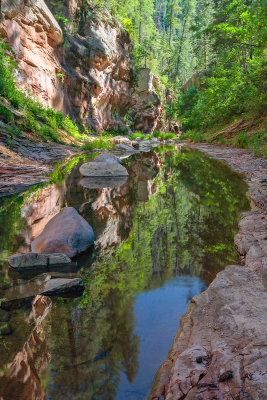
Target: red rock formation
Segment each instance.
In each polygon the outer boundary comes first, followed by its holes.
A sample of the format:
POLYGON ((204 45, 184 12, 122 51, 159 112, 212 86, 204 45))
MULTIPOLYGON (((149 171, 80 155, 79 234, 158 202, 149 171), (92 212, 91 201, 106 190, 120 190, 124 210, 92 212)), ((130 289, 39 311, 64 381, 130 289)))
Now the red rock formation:
POLYGON ((61 29, 53 15, 43 0, 19 0, 21 1, 3 0, 1 9, 2 21, 0 25, 0 33, 15 52, 19 68, 16 78, 20 86, 26 88, 43 102, 98 130, 105 128, 119 125, 124 126, 121 119, 131 104, 130 91, 133 70, 129 54, 131 43, 129 36, 119 28, 116 23, 107 23, 104 16, 103 21, 98 21, 94 17, 94 22, 85 19, 78 1, 66 1, 68 16, 78 15, 78 21, 74 21, 78 32, 74 34, 65 33, 64 37, 61 29))
POLYGON ((200 77, 199 73, 195 73, 197 74, 193 74, 191 78, 182 86, 182 91, 185 92, 190 88, 188 87, 192 87, 192 86, 196 87, 200 87, 200 77))
POLYGON ((138 79, 137 86, 133 90, 132 95, 134 102, 133 109, 134 113, 133 124, 133 129, 139 131, 147 133, 153 133, 153 130, 160 129, 161 125, 160 117, 164 107, 163 106, 156 92, 160 82, 159 78, 151 72, 150 68, 141 68, 138 73, 138 79))

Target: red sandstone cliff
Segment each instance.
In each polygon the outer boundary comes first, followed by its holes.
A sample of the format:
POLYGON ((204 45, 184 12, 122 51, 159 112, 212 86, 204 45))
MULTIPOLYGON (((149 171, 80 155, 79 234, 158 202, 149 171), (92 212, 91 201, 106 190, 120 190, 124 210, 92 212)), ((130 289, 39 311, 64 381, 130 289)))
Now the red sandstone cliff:
POLYGON ((72 25, 64 33, 46 3, 42 0, 3 0, 1 6, 1 14, 2 20, 0 26, 1 35, 14 51, 19 68, 16 78, 18 83, 22 88, 26 88, 44 103, 68 114, 72 117, 90 127, 99 130, 109 127, 123 126, 121 119, 131 104, 130 90, 132 81, 133 69, 129 53, 131 42, 128 34, 122 30, 110 16, 104 16, 101 21, 96 15, 91 19, 85 17, 79 1, 65 1, 62 12, 75 13, 75 18, 72 25))

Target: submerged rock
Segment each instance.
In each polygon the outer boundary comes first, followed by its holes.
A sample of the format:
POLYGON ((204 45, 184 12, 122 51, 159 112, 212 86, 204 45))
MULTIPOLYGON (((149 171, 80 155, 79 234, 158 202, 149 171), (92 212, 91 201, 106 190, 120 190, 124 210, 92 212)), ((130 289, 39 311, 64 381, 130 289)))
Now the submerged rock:
POLYGON ((62 296, 81 295, 84 289, 84 285, 82 279, 78 278, 71 279, 57 278, 56 279, 52 279, 47 282, 43 290, 40 294, 42 295, 51 296, 55 295, 60 296, 62 296))
POLYGON ((103 162, 90 162, 82 165, 79 170, 82 175, 88 177, 116 177, 127 176, 129 175, 127 169, 118 163, 116 162, 109 163, 103 162))
POLYGON ((43 231, 32 243, 31 246, 33 252, 44 254, 63 253, 70 257, 72 257, 86 250, 94 241, 94 233, 91 227, 83 217, 79 215, 75 208, 71 207, 66 207, 48 222, 43 231))
POLYGON ((4 310, 8 310, 18 308, 24 305, 25 303, 30 302, 38 295, 51 296, 73 297, 80 296, 84 289, 84 285, 82 279, 78 278, 74 278, 70 279, 66 278, 59 278, 51 279, 51 276, 47 276, 44 278, 36 279, 25 284, 23 284, 13 287, 2 293, 1 292, 1 297, 4 297, 4 300, 1 304, 1 306, 4 310))
POLYGON ((15 268, 17 271, 22 270, 34 268, 47 268, 50 266, 58 266, 63 265, 61 266, 71 265, 71 259, 65 254, 58 253, 52 254, 25 253, 18 253, 8 257, 8 261, 11 267, 15 268))

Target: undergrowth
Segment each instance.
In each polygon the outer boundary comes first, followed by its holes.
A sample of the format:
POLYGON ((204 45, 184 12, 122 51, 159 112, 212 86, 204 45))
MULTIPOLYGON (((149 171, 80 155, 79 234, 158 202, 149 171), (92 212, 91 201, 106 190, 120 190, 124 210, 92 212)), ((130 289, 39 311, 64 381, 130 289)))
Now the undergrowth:
POLYGON ((261 130, 255 133, 251 134, 245 132, 241 132, 236 135, 230 139, 226 139, 224 136, 220 135, 214 138, 208 136, 208 134, 204 135, 203 133, 194 131, 188 131, 184 133, 181 137, 181 139, 186 139, 192 142, 199 142, 216 143, 224 145, 230 145, 230 146, 252 150, 254 155, 259 156, 267 157, 267 135, 266 131, 261 130))
POLYGON ((158 131, 155 131, 152 135, 148 134, 144 134, 139 132, 137 132, 132 135, 131 136, 132 139, 139 138, 142 140, 151 140, 152 137, 157 138, 163 140, 173 139, 176 138, 176 134, 174 133, 166 133, 158 131))
POLYGON ((64 114, 44 105, 36 99, 32 97, 28 91, 18 89, 14 78, 14 74, 17 68, 17 63, 13 60, 14 52, 0 39, 0 116, 9 129, 5 128, 11 136, 18 136, 22 129, 38 135, 45 141, 63 142, 60 138, 60 128, 77 140, 82 138, 78 128, 69 117, 64 114), (11 110, 7 109, 10 105, 17 110, 23 115, 22 119, 18 122, 11 110))
POLYGON ((98 138, 94 138, 96 139, 90 141, 86 141, 82 147, 82 150, 86 150, 101 149, 107 149, 111 146, 110 145, 108 141, 108 138, 102 137, 98 138))

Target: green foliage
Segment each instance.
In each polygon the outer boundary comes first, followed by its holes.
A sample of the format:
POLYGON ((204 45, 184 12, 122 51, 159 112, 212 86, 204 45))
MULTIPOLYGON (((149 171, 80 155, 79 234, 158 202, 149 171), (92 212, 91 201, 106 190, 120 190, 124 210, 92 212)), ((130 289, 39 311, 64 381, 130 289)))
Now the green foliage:
POLYGON ((174 133, 167 133, 156 131, 152 134, 153 137, 163 140, 173 139, 176 138, 176 134, 174 133))
POLYGON ((109 140, 103 137, 101 137, 90 141, 86 141, 82 147, 82 150, 86 150, 101 149, 108 149, 110 146, 108 141, 109 140))
POLYGON ((134 45, 133 51, 134 61, 137 68, 148 66, 159 76, 166 87, 171 87, 176 90, 178 99, 171 105, 167 106, 166 112, 169 117, 181 121, 183 131, 198 131, 202 133, 215 126, 227 123, 237 116, 247 113, 255 115, 265 112, 267 104, 266 95, 267 91, 266 82, 266 65, 264 61, 266 34, 266 11, 261 0, 246 1, 240 0, 179 0, 175 1, 165 0, 160 1, 140 0, 125 2, 114 0, 110 3, 106 0, 101 2, 102 6, 108 8, 122 23, 133 39, 134 45))
MULTIPOLYGON (((60 136, 58 130, 62 129, 77 140, 82 138, 78 128, 68 116, 64 116, 61 112, 56 111, 53 109, 45 106, 25 91, 22 91, 17 88, 14 78, 14 74, 17 66, 16 65, 12 58, 12 50, 0 39, 0 96, 8 101, 10 105, 21 112, 25 117, 22 122, 24 129, 41 136, 45 141, 50 140, 60 143, 64 142, 59 138, 60 136)), ((13 136, 18 134, 20 130, 20 126, 16 125, 14 114, 0 102, 0 115, 5 122, 13 124, 10 127, 9 133, 13 136)))
POLYGON ((163 137, 164 140, 172 139, 176 138, 176 134, 172 133, 165 133, 163 137))
MULTIPOLYGON (((182 122, 183 132, 195 130, 202 133, 211 128, 228 123, 235 117, 248 114, 256 116, 262 114, 267 107, 266 64, 264 60, 264 42, 263 37, 266 33, 264 26, 266 15, 261 1, 245 2, 241 0, 220 0, 214 5, 207 0, 196 2, 203 11, 203 15, 194 17, 195 21, 192 26, 193 40, 196 46, 191 54, 196 54, 202 48, 204 60, 200 57, 195 69, 196 74, 191 79, 182 92, 178 93, 178 99, 172 107, 172 114, 182 122), (204 18, 209 9, 209 24, 204 18)), ((247 139, 240 139, 240 145, 247 145, 241 142, 247 139)), ((196 134, 189 133, 189 137, 196 134)))
POLYGON ((263 154, 266 158, 266 149, 267 137, 267 133, 261 131, 254 134, 250 134, 250 135, 243 132, 240 133, 232 139, 230 143, 235 146, 240 147, 247 149, 252 149, 255 155, 263 154))
POLYGON ((144 140, 145 136, 146 135, 140 132, 134 132, 136 133, 132 134, 131 138, 133 139, 137 138, 141 138, 139 139, 144 140))
POLYGON ((185 133, 181 136, 181 139, 187 139, 193 142, 204 142, 205 140, 205 138, 203 134, 197 131, 189 131, 185 133))

